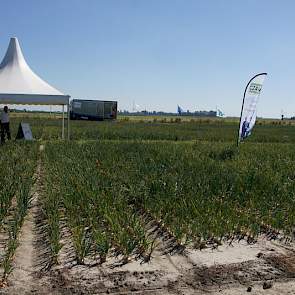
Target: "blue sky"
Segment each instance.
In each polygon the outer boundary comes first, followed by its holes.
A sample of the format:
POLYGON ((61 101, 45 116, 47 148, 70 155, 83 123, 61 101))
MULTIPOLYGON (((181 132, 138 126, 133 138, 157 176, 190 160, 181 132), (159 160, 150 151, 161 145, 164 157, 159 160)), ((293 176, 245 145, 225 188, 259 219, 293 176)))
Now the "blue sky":
POLYGON ((295 73, 295 20, 294 16, 295 1, 253 0, 144 0, 53 0, 49 1, 31 0, 21 0, 1 1, 0 36, 0 55, 4 55, 9 42, 9 38, 13 36, 18 37, 26 59, 33 70, 58 89, 74 98, 101 99, 118 99, 120 109, 131 109, 133 100, 143 109, 154 110, 176 111, 176 104, 181 105, 183 109, 198 110, 221 109, 228 115, 239 115, 244 88, 251 76, 259 72, 269 72, 258 106, 258 115, 266 117, 279 117, 282 109, 286 115, 295 115, 294 91, 295 73))

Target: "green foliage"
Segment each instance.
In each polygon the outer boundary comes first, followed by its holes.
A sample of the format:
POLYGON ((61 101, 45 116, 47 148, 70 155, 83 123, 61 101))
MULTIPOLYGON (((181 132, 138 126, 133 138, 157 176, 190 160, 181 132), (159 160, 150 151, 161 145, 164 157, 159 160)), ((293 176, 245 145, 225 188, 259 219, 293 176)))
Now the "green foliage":
POLYGON ((46 149, 46 166, 50 176, 48 180, 55 184, 58 189, 51 198, 59 198, 69 225, 75 234, 77 255, 81 263, 92 247, 104 261, 108 251, 112 248, 127 259, 131 254, 138 253, 144 257, 150 256, 149 251, 151 244, 140 216, 142 211, 150 214, 182 245, 192 243, 201 247, 203 241, 214 241, 219 245, 222 238, 230 238, 236 235, 255 237, 267 227, 283 231, 287 235, 292 232, 294 226, 295 198, 294 156, 292 144, 242 144, 238 155, 236 148, 223 143, 189 142, 107 142, 98 142, 81 143, 48 143, 46 149), (85 228, 90 229, 89 238, 85 240, 85 228))
POLYGON ((12 259, 18 244, 17 240, 18 234, 26 214, 30 198, 30 192, 33 181, 32 177, 36 167, 37 151, 37 145, 34 143, 21 142, 15 143, 9 142, 1 147, 0 159, 1 157, 0 184, 1 189, 0 191, 1 213, 0 217, 1 223, 6 216, 8 221, 6 230, 8 231, 9 239, 6 245, 5 254, 1 262, 1 265, 4 270, 3 276, 5 277, 12 271, 12 259), (13 216, 7 217, 8 211, 12 207, 13 216), (14 198, 15 203, 11 203, 14 198))
POLYGON ((231 160, 237 155, 238 151, 237 147, 231 146, 227 147, 226 147, 219 150, 210 150, 209 155, 210 158, 217 160, 225 161, 226 160, 231 160))
MULTIPOLYGON (((113 177, 111 170, 101 166, 98 158, 84 157, 81 153, 82 149, 80 144, 66 144, 47 144, 45 151, 45 156, 44 160, 47 173, 46 177, 47 183, 54 183, 54 190, 51 185, 47 185, 47 194, 46 211, 56 215, 57 221, 60 217, 60 212, 62 212, 73 237, 74 246, 78 263, 84 263, 84 259, 94 251, 99 254, 101 262, 104 262, 107 254, 110 248, 114 248, 115 252, 122 255, 125 260, 131 255, 137 253, 143 254, 149 247, 149 243, 146 237, 144 228, 139 216, 134 213, 133 209, 128 206, 128 198, 126 198, 126 188, 116 181, 113 177), (58 202, 55 200, 59 200, 59 204, 52 210, 48 209, 58 202)), ((59 240, 52 240, 51 243, 56 245, 59 240)), ((56 231, 52 225, 50 231, 56 231)), ((48 218, 50 224, 53 222, 48 218)), ((51 236, 58 236, 52 233, 51 236)))
MULTIPOLYGON (((238 126, 237 120, 223 119, 196 118, 185 120, 185 118, 173 117, 168 118, 159 116, 155 117, 124 117, 120 120, 111 122, 107 121, 71 121, 71 139, 76 140, 170 140, 186 141, 197 140, 215 142, 222 142, 235 143, 237 134, 238 126)), ((274 125, 269 121, 259 121, 262 125, 256 124, 252 135, 246 140, 249 142, 295 143, 294 123, 289 125, 291 121, 286 121, 280 125, 274 125)), ((31 125, 34 138, 45 140, 55 140, 61 138, 61 119, 54 119, 53 116, 47 119, 35 117, 26 118, 26 121, 31 125)), ((11 120, 13 136, 16 134, 18 125, 21 120, 20 118, 15 118, 11 120)))
MULTIPOLYGON (((105 262, 109 253, 114 253, 123 257, 123 262, 127 262, 130 256, 136 255, 148 262, 156 244, 155 239, 148 234, 143 216, 145 212, 154 220, 181 245, 191 244, 200 249, 205 247, 207 241, 219 245, 223 239, 229 239, 239 235, 253 239, 263 231, 270 228, 291 235, 295 225, 295 159, 293 145, 295 141, 293 126, 284 124, 271 124, 261 121, 247 141, 241 144, 239 150, 234 146, 237 127, 235 122, 216 120, 183 120, 156 118, 134 122, 130 119, 114 122, 72 122, 72 139, 78 139, 67 143, 53 140, 59 138, 61 122, 56 120, 33 119, 33 133, 37 138, 46 139, 46 148, 42 156, 45 178, 45 195, 43 199, 44 213, 47 221, 52 254, 56 264, 58 254, 61 248, 61 225, 64 221, 70 229, 78 263, 83 264, 88 256, 99 256, 101 263, 105 262)), ((0 160, 9 161, 4 170, 10 172, 1 176, 3 180, 0 184, 0 218, 5 217, 11 205, 11 200, 14 195, 28 196, 29 184, 21 186, 23 179, 30 176, 34 170, 33 166, 37 153, 31 155, 30 146, 22 145, 16 155, 7 145, 2 148, 7 151, 7 157, 0 160), (29 170, 18 163, 21 151, 25 148, 28 157, 32 158, 29 170)), ((18 199, 19 214, 14 217, 15 224, 11 224, 11 249, 27 207, 28 197, 18 199)), ((9 271, 9 254, 3 263, 9 271)))

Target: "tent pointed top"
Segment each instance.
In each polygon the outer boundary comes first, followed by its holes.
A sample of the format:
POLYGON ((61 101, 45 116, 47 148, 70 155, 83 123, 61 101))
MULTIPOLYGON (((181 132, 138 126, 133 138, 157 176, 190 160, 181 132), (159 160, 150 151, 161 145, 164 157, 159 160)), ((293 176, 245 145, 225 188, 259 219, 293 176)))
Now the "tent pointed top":
POLYGON ((25 60, 23 55, 17 38, 15 37, 14 37, 10 39, 9 45, 5 55, 0 65, 0 69, 4 68, 6 66, 11 66, 15 63, 17 63, 23 66, 28 66, 25 60))
MULTIPOLYGON (((0 65, 0 103, 8 101, 5 99, 22 95, 27 97, 18 103, 29 104, 67 104, 69 97, 65 95, 61 92, 50 85, 33 72, 25 60, 17 38, 13 36, 10 40, 8 48, 4 57, 0 65), (34 99, 27 99, 28 95, 34 99)), ((13 103, 20 100, 18 97, 13 103)))

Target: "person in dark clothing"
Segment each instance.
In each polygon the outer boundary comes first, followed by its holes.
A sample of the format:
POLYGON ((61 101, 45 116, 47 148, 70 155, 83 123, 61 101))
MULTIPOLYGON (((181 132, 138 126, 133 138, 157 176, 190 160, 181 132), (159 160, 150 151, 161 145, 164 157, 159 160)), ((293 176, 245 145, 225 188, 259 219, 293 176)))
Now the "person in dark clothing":
POLYGON ((4 106, 3 112, 1 114, 1 143, 4 143, 5 141, 5 136, 7 136, 7 139, 10 140, 11 138, 10 131, 9 120, 8 107, 6 106, 4 106))

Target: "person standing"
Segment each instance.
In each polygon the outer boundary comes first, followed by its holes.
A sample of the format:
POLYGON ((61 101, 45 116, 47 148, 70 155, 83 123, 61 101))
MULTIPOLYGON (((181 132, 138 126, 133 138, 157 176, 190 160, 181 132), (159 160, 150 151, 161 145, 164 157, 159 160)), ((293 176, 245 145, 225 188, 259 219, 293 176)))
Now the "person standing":
POLYGON ((1 114, 1 143, 4 143, 5 141, 5 135, 6 135, 8 140, 12 139, 11 138, 10 131, 9 120, 8 107, 6 106, 4 106, 3 112, 1 114))

